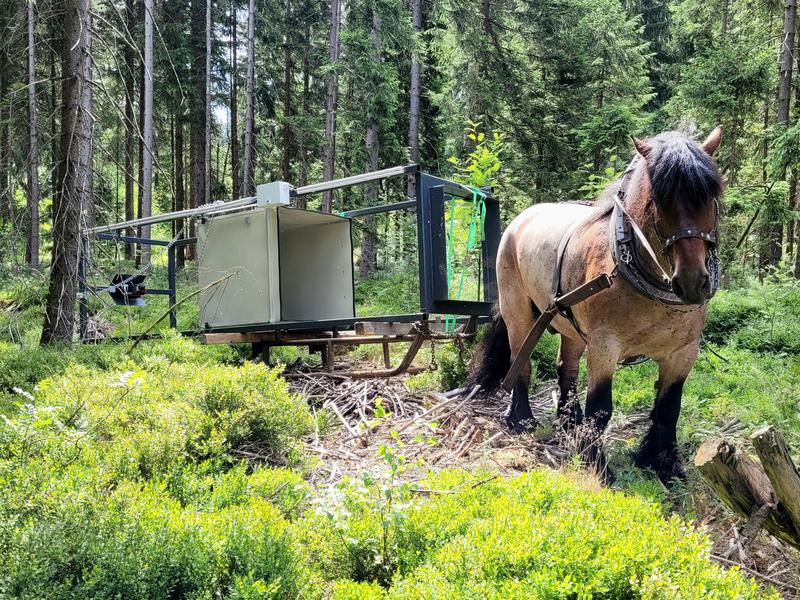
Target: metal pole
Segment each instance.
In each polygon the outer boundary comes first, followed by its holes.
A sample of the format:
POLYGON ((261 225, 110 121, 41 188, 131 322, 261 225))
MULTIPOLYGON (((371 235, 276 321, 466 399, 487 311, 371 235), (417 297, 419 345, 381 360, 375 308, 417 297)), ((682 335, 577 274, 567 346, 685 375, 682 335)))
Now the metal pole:
POLYGON ((169 296, 169 313, 170 327, 176 330, 177 326, 176 301, 176 248, 173 244, 168 247, 168 286, 170 291, 169 296))
POLYGON ((197 216, 212 214, 244 207, 254 204, 256 201, 256 197, 250 197, 228 202, 222 202, 200 206, 196 208, 179 211, 170 212, 134 220, 112 224, 98 226, 86 230, 87 234, 94 234, 110 232, 128 228, 159 223, 197 216))
POLYGON ((301 196, 331 190, 398 176, 407 174, 414 173, 419 169, 418 165, 412 164, 413 165, 398 166, 368 173, 361 174, 330 181, 313 184, 297 188, 292 192, 294 196, 301 196))

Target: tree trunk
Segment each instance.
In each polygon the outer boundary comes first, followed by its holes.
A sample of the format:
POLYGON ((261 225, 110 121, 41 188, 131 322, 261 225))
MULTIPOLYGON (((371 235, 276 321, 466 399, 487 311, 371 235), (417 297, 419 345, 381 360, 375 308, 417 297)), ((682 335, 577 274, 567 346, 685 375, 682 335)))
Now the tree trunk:
MULTIPOLYGON (((789 123, 792 77, 795 44, 794 43, 796 22, 797 0, 786 0, 785 5, 784 21, 777 100, 777 110, 776 119, 780 131, 785 130, 789 123)), ((770 228, 768 261, 770 266, 777 266, 780 262, 782 255, 783 225, 782 218, 774 218, 770 228)), ((780 178, 785 178, 785 168, 780 174, 780 178)))
MULTIPOLYGON (((410 75, 410 100, 409 123, 409 137, 410 159, 412 163, 419 163, 420 158, 419 145, 420 101, 420 58, 422 54, 417 46, 423 42, 421 38, 422 26, 422 0, 411 0, 412 24, 414 36, 411 68, 410 75)), ((416 176, 410 175, 407 181, 407 194, 409 198, 416 198, 416 176)))
MULTIPOLYGON (((195 208, 206 202, 207 193, 205 185, 206 181, 206 105, 207 99, 206 90, 206 46, 204 42, 206 25, 206 0, 192 0, 190 22, 190 36, 193 49, 192 66, 192 83, 194 96, 189 105, 190 145, 189 208, 195 208)), ((186 250, 187 260, 195 257, 195 246, 188 246, 186 250)), ((194 236, 194 221, 189 219, 189 236, 194 236)))
POLYGON ((242 194, 247 197, 254 195, 255 191, 254 186, 254 61, 255 9, 255 0, 250 0, 248 10, 247 51, 246 98, 246 106, 244 144, 244 166, 242 194))
MULTIPOLYGON (((146 218, 152 215, 152 180, 153 152, 153 20, 154 0, 144 0, 144 70, 143 85, 144 93, 143 126, 142 180, 141 207, 141 216, 146 218)), ((147 266, 150 261, 150 245, 143 244, 141 248, 141 260, 143 265, 147 266)), ((145 238, 151 238, 151 225, 143 225, 141 229, 141 236, 145 238)))
MULTIPOLYGON (((374 214, 365 216, 363 223, 361 253, 359 260, 359 273, 361 277, 367 276, 377 271, 377 242, 376 219, 374 214)), ((373 171, 378 170, 379 164, 380 125, 375 115, 370 115, 365 144, 368 160, 368 170, 373 171)), ((381 33, 382 23, 377 8, 373 8, 371 36, 373 47, 373 59, 376 64, 382 62, 381 49, 381 33)), ((377 204, 378 186, 376 181, 365 184, 365 206, 373 206, 377 204)))
POLYGON ((35 47, 35 18, 33 1, 29 0, 27 6, 28 62, 28 146, 29 153, 28 160, 28 221, 26 251, 26 261, 31 268, 38 269, 39 265, 39 213, 40 193, 39 180, 37 107, 36 92, 35 47))
POLYGON ((0 222, 9 218, 9 209, 11 200, 9 170, 9 143, 10 133, 9 120, 6 114, 6 108, 8 85, 7 74, 9 66, 8 56, 5 49, 0 46, 0 222))
MULTIPOLYGON (((305 29, 302 78, 303 83, 302 100, 302 114, 303 116, 299 134, 300 172, 299 181, 299 185, 303 186, 308 184, 308 172, 309 168, 308 161, 307 133, 309 128, 310 110, 310 61, 309 56, 312 49, 311 24, 311 13, 313 8, 306 2, 306 9, 304 13, 306 21, 305 29)), ((306 208, 307 198, 304 196, 298 199, 298 207, 302 208, 306 208)))
POLYGON ((291 0, 285 0, 284 31, 284 42, 283 46, 284 54, 283 108, 283 142, 282 165, 282 179, 287 182, 291 182, 291 162, 293 142, 291 118, 293 114, 291 96, 292 66, 292 60, 290 42, 290 33, 292 25, 291 20, 291 0))
POLYGON ((211 67, 212 61, 212 0, 207 0, 206 4, 205 23, 205 76, 204 80, 205 96, 204 109, 205 107, 205 140, 204 145, 205 149, 204 164, 204 196, 203 203, 207 204, 211 202, 211 126, 212 122, 211 109, 211 87, 212 83, 211 76, 212 71, 211 67))
POLYGON ((238 92, 237 69, 237 14, 234 1, 230 2, 230 53, 231 59, 230 104, 230 135, 231 157, 232 191, 232 199, 237 199, 241 197, 241 188, 239 155, 238 122, 238 92))
MULTIPOLYGON (((341 23, 341 0, 331 0, 331 24, 329 40, 329 64, 330 70, 326 76, 325 123, 323 158, 323 180, 328 181, 334 179, 334 172, 336 152, 336 128, 338 85, 338 76, 336 72, 340 46, 339 38, 341 23)), ((323 192, 322 212, 331 212, 333 195, 332 191, 323 192)))
MULTIPOLYGON (((797 203, 797 170, 793 167, 790 174, 790 180, 788 202, 788 208, 790 212, 796 211, 797 203)), ((787 241, 786 254, 787 262, 790 261, 794 253, 794 227, 795 223, 793 219, 789 218, 786 225, 786 243, 787 241)))
MULTIPOLYGON (((134 118, 134 81, 135 59, 133 46, 127 41, 123 41, 123 56, 125 67, 123 78, 125 89, 125 104, 124 111, 125 139, 124 143, 125 163, 124 173, 125 181, 125 221, 134 220, 134 188, 135 184, 134 177, 135 162, 134 157, 134 137, 136 128, 134 118)), ((125 9, 127 31, 134 31, 134 0, 126 0, 125 9)), ((133 244, 125 244, 125 259, 133 258, 134 248, 133 244)), ((134 228, 128 228, 125 233, 130 236, 134 235, 134 228)))
POLYGON ((71 341, 74 327, 74 312, 77 290, 81 222, 88 209, 91 195, 90 182, 92 132, 91 98, 91 43, 90 0, 65 0, 64 35, 62 57, 62 75, 61 158, 59 175, 60 187, 53 213, 53 246, 50 281, 41 340, 42 344, 71 341))
MULTIPOLYGON (((175 188, 175 210, 179 211, 185 208, 184 180, 185 176, 184 163, 184 127, 182 115, 177 115, 175 119, 175 134, 174 143, 175 153, 175 180, 174 184, 175 188)), ((185 264, 185 246, 181 246, 176 249, 176 266, 180 269, 184 268, 185 264)), ((185 221, 181 221, 176 224, 178 230, 175 235, 180 239, 184 239, 186 237, 183 230, 185 221)))
POLYGON ((51 162, 50 167, 50 192, 52 204, 55 204, 55 200, 58 190, 58 172, 59 156, 57 116, 58 99, 57 80, 57 56, 55 49, 58 43, 56 29, 52 25, 50 29, 51 40, 49 45, 50 65, 50 155, 51 162))

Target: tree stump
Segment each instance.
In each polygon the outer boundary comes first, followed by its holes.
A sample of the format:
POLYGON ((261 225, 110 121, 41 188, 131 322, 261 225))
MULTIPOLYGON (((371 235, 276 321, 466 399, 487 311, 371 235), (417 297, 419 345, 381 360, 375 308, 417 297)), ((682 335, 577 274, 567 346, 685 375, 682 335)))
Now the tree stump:
MULTIPOLYGON (((771 534, 794 547, 800 549, 800 522, 795 523, 781 497, 777 494, 768 474, 761 465, 729 439, 712 438, 702 444, 695 457, 695 465, 715 493, 729 509, 749 521, 753 519, 763 520, 763 527, 771 534)), ((784 456, 794 468, 787 451, 784 456)), ((771 455, 779 455, 774 450, 771 455)))
POLYGON ((771 483, 778 500, 788 513, 795 526, 796 531, 800 533, 800 474, 792 459, 781 433, 771 427, 766 427, 751 434, 751 440, 762 465, 771 483))

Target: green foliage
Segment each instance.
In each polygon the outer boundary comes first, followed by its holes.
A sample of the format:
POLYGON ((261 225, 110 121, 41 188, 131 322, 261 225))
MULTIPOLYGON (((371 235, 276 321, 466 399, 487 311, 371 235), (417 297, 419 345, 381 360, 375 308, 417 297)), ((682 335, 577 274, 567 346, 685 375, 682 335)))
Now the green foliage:
POLYGON ((0 588, 13 597, 26 598, 211 598, 221 594, 234 598, 290 598, 299 595, 311 582, 301 559, 301 552, 288 534, 288 523, 271 503, 256 497, 208 513, 193 506, 183 507, 157 485, 124 484, 109 493, 96 496, 67 496, 52 504, 46 516, 17 528, 7 542, 12 550, 1 560, 0 588))
POLYGON ((463 161, 453 156, 447 160, 455 167, 454 180, 474 188, 493 187, 498 187, 500 182, 501 158, 504 146, 502 133, 494 130, 488 140, 481 128, 481 123, 467 120, 466 135, 474 147, 463 161))
POLYGON ((705 339, 716 344, 727 344, 761 353, 787 353, 793 355, 800 355, 800 286, 793 278, 784 278, 776 281, 760 284, 752 283, 745 287, 721 291, 710 304, 707 323, 704 332, 705 339))
POLYGON ((394 273, 379 272, 369 277, 357 279, 355 289, 357 309, 357 314, 363 316, 414 313, 419 311, 419 286, 418 275, 415 264, 394 273))
MULTIPOLYGON (((19 387, 30 391, 36 383, 43 379, 61 375, 69 366, 80 364, 103 370, 112 369, 128 360, 125 353, 131 345, 112 343, 78 345, 73 348, 56 347, 22 346, 0 341, 0 394, 9 391, 14 387, 19 387)), ((181 336, 173 331, 167 331, 163 339, 142 344, 133 351, 131 358, 135 362, 141 362, 156 357, 163 357, 170 361, 188 363, 197 366, 213 363, 235 364, 241 362, 241 358, 234 348, 226 345, 202 345, 195 341, 181 336)))
MULTIPOLYGON (((776 597, 734 571, 727 571, 708 562, 708 542, 705 536, 676 517, 665 521, 656 505, 620 493, 590 491, 564 477, 539 470, 510 480, 483 480, 462 472, 446 472, 428 477, 420 486, 437 491, 428 502, 416 501, 405 509, 406 518, 395 526, 395 571, 386 595, 390 598, 447 598, 480 597, 505 598, 620 597, 639 596, 655 598, 737 597, 742 598, 776 597)), ((383 527, 369 487, 380 487, 366 482, 367 492, 349 492, 340 498, 342 522, 309 515, 316 538, 309 544, 313 557, 323 560, 325 573, 349 556, 375 556, 383 527), (348 550, 341 550, 341 537, 329 531, 338 529, 348 531, 348 550)), ((365 571, 351 570, 336 571, 335 597, 384 597, 365 571), (354 578, 360 583, 340 583, 343 577, 354 578)))

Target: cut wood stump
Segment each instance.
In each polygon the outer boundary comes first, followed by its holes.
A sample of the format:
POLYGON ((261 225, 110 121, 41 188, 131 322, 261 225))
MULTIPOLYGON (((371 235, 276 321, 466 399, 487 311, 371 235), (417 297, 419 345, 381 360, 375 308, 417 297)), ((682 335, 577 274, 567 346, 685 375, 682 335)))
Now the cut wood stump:
MULTIPOLYGON (((695 457, 695 465, 717 496, 735 513, 749 521, 746 527, 750 529, 762 527, 774 536, 800 550, 800 520, 795 520, 784 499, 776 490, 780 489, 784 493, 795 493, 789 502, 792 507, 799 507, 800 497, 794 491, 791 475, 797 476, 797 472, 781 436, 770 427, 754 434, 754 445, 764 447, 770 467, 766 469, 732 441, 727 439, 715 438, 704 441, 695 457), (759 441, 755 441, 755 435, 760 435, 759 441), (777 446, 776 438, 781 441, 777 446), (770 434, 762 433, 769 430, 770 434)), ((800 487, 800 477, 795 483, 800 487)))

